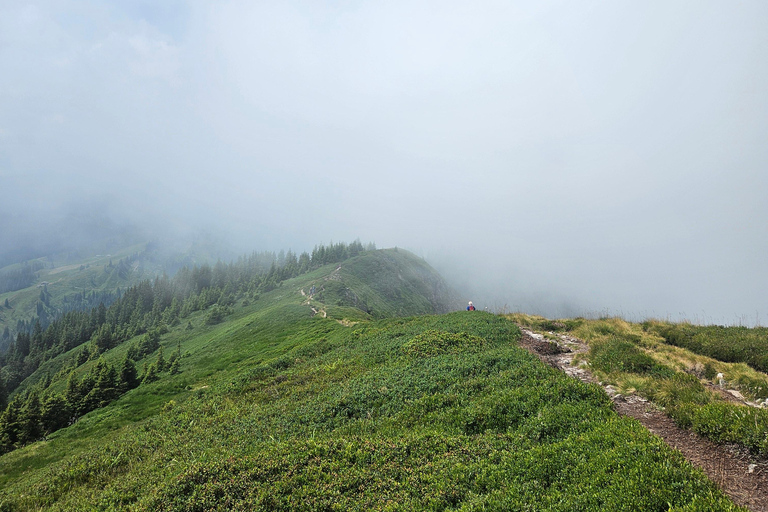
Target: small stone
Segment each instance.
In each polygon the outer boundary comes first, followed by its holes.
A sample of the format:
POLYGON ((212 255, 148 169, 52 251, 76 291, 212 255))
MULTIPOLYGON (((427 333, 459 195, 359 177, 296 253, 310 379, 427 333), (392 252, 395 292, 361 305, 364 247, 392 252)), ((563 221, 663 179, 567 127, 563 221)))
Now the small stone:
POLYGON ((749 464, 748 469, 748 473, 754 473, 754 472, 756 468, 756 464, 749 464))

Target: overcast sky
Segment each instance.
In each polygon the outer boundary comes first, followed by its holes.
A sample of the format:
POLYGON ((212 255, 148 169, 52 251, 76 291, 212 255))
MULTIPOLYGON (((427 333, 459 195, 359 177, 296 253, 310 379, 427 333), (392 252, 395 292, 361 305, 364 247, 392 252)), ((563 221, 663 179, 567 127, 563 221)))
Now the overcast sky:
POLYGON ((181 230, 198 227, 236 234, 243 249, 310 249, 315 243, 355 239, 412 249, 439 268, 482 307, 507 307, 557 316, 608 312, 636 319, 650 316, 732 323, 768 323, 768 11, 767 1, 534 1, 334 2, 0 0, 0 213, 53 212, 98 196, 119 216, 181 230))

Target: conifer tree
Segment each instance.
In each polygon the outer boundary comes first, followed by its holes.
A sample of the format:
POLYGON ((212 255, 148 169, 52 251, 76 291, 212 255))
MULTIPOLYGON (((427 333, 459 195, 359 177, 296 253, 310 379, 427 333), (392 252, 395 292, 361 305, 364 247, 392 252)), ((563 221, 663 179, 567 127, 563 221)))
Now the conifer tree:
POLYGON ((166 362, 164 358, 164 350, 162 346, 160 346, 158 350, 157 357, 155 363, 154 363, 156 367, 158 372, 163 372, 166 368, 166 362))
POLYGON ((158 380, 157 369, 154 363, 147 367, 147 369, 142 380, 142 384, 154 382, 154 381, 158 380))
POLYGON ((169 371, 171 375, 175 375, 180 373, 180 359, 178 358, 174 358, 171 364, 170 363, 169 371))
POLYGON ((21 416, 21 402, 18 396, 9 403, 0 417, 0 452, 4 453, 13 449, 20 438, 22 426, 20 422, 21 416))
POLYGON ((1 375, 0 377, 0 410, 4 410, 7 405, 7 392, 4 381, 3 380, 1 375))
POLYGON ((171 375, 175 375, 180 373, 181 346, 180 342, 179 340, 176 351, 170 356, 169 361, 169 371, 171 375))
POLYGON ((54 393, 46 397, 42 405, 41 416, 43 427, 45 433, 50 433, 62 428, 68 426, 72 415, 72 408, 63 395, 59 393, 54 393))
POLYGON ((65 398, 71 409, 74 416, 79 416, 82 408, 82 400, 84 396, 78 379, 74 370, 69 375, 65 392, 65 398))
POLYGON ((138 374, 133 360, 127 357, 126 357, 122 364, 120 372, 120 381, 119 388, 122 393, 135 388, 139 385, 138 374))
POLYGON ((76 362, 78 367, 79 366, 83 364, 84 364, 88 361, 89 355, 89 351, 85 348, 83 348, 78 354, 76 362))
POLYGON ((35 441, 42 437, 43 432, 41 412, 41 406, 39 396, 36 392, 28 394, 25 404, 20 413, 19 422, 21 426, 19 437, 19 443, 24 444, 30 443, 35 441))

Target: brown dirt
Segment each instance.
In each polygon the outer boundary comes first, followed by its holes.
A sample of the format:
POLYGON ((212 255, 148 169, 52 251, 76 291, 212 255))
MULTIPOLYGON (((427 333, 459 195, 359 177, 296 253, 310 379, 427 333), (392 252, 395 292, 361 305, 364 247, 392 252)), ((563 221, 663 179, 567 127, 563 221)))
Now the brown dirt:
MULTIPOLYGON (((671 447, 679 451, 690 463, 699 468, 737 504, 756 512, 768 512, 768 459, 751 456, 747 450, 737 445, 726 444, 718 445, 693 432, 678 427, 673 420, 645 399, 636 395, 621 395, 611 386, 603 386, 613 401, 615 410, 620 414, 636 419, 654 434, 660 437, 671 447)), ((557 335, 557 341, 548 340, 541 335, 522 328, 523 334, 520 345, 535 354, 544 362, 563 371, 573 377, 588 382, 597 383, 589 371, 572 364, 575 355, 586 352, 589 346, 581 340, 569 336, 557 335)))

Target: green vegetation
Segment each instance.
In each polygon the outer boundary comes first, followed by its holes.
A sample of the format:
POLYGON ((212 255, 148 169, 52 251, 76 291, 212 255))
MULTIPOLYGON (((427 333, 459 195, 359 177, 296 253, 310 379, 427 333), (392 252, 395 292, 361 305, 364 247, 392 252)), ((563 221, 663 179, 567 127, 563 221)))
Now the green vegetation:
POLYGON ((0 273, 0 293, 11 292, 28 287, 35 281, 37 271, 41 270, 44 266, 42 262, 36 260, 30 263, 25 263, 18 268, 10 268, 6 269, 0 273))
POLYGON ((658 363, 651 357, 632 343, 615 336, 606 340, 593 343, 590 352, 590 361, 592 367, 609 374, 616 372, 636 373, 642 375, 653 375, 661 377, 674 377, 675 371, 658 363))
POLYGON ((77 263, 54 266, 50 258, 42 258, 0 269, 0 276, 15 279, 4 288, 0 287, 0 331, 8 330, 8 336, 0 336, 0 351, 6 350, 16 335, 21 332, 32 333, 35 323, 39 322, 43 330, 58 317, 72 311, 88 311, 102 303, 108 306, 120 296, 120 290, 162 273, 161 266, 151 263, 152 253, 145 245, 136 245, 124 249, 109 256, 95 256, 81 260, 77 263))
MULTIPOLYGON (((601 388, 570 379, 515 346, 520 334, 513 322, 482 312, 364 322, 349 328, 329 318, 290 318, 278 290, 271 292, 275 307, 235 312, 228 322, 198 328, 193 336, 181 342, 183 372, 140 387, 44 441, 0 457, 0 506, 5 510, 89 510, 95 508, 119 510, 311 510, 346 509, 397 510, 738 510, 699 472, 634 421, 617 417, 601 388), (139 404, 155 409, 146 419, 121 424, 115 419, 139 404)), ((186 337, 181 327, 168 333, 169 342, 186 337)), ((191 320, 202 321, 202 311, 191 320)))
MULTIPOLYGON (((344 244, 316 247, 311 260, 305 252, 299 259, 290 252, 268 262, 269 266, 264 265, 264 258, 256 254, 228 265, 219 262, 213 268, 206 266, 181 269, 173 279, 163 276, 128 289, 123 296, 108 308, 102 304, 88 312, 73 311, 56 320, 44 331, 37 322, 32 335, 21 331, 7 353, 0 355, 0 404, 5 410, 0 416, 0 454, 36 440, 58 429, 88 412, 108 404, 122 393, 135 387, 136 376, 131 375, 129 380, 117 376, 115 365, 105 364, 93 374, 77 380, 85 364, 136 336, 144 335, 130 343, 122 369, 159 349, 158 360, 151 364, 146 360, 139 381, 143 384, 154 382, 165 368, 160 337, 195 311, 205 311, 205 325, 216 325, 232 314, 235 302, 277 289, 287 280, 327 263, 337 263, 336 258, 348 258, 351 267, 356 268, 355 260, 365 258, 365 262, 392 261, 389 251, 379 251, 368 257, 359 241, 348 246, 344 244), (51 386, 50 374, 53 370, 59 378, 67 377, 66 392, 51 386), (51 405, 52 411, 41 411, 41 403, 51 405), (6 389, 14 395, 6 407, 6 389), (47 362, 46 373, 35 370, 47 362), (71 350, 88 342, 76 353, 71 350)), ((432 296, 416 301, 417 280, 400 278, 401 288, 386 286, 400 297, 403 289, 414 300, 415 308, 407 303, 398 306, 398 310, 422 312, 422 303, 432 296)), ((338 271, 327 268, 323 274, 308 277, 322 280, 318 295, 323 296, 328 290, 348 289, 338 271)), ((403 272, 407 272, 404 263, 409 259, 418 263, 422 277, 435 282, 435 272, 424 272, 424 264, 408 253, 399 254, 403 272)), ((348 314, 356 320, 366 316, 360 310, 339 305, 330 310, 331 316, 348 314)), ((368 298, 377 304, 387 300, 369 292, 368 298)), ((371 278, 372 289, 382 288, 371 278)), ((323 305, 324 316, 328 316, 330 308, 323 305)), ((311 307, 300 309, 306 314, 311 307)))
POLYGON ((644 329, 662 337, 667 343, 687 349, 695 353, 703 355, 725 362, 742 362, 761 372, 768 372, 768 328, 762 327, 749 328, 741 326, 726 327, 722 326, 697 326, 687 323, 675 324, 667 322, 650 321, 643 324, 644 329))
POLYGON ((553 331, 567 331, 589 343, 590 349, 587 359, 594 373, 605 382, 613 383, 625 392, 636 392, 663 407, 666 413, 682 427, 689 428, 716 442, 731 442, 740 444, 754 453, 768 455, 768 409, 760 409, 727 402, 720 394, 713 391, 715 374, 722 372, 727 383, 739 389, 747 396, 757 399, 768 397, 768 377, 741 364, 730 364, 726 361, 713 359, 700 353, 723 354, 722 344, 730 343, 743 348, 763 336, 763 328, 752 330, 744 328, 701 327, 655 322, 633 324, 617 318, 593 320, 582 319, 554 321, 520 314, 509 316, 525 326, 553 331), (695 333, 696 346, 694 351, 667 345, 667 339, 661 333, 679 341, 672 333, 695 333), (744 333, 744 340, 720 336, 724 331, 735 337, 739 332, 744 333), (707 333, 715 333, 714 338, 707 338, 707 333), (701 347, 711 347, 711 352, 701 347))
MULTIPOLYGON (((345 284, 341 291, 335 290, 330 291, 326 303, 351 306, 364 310, 376 318, 445 312, 459 308, 448 287, 440 276, 425 262, 407 251, 400 249, 392 249, 383 254, 367 253, 342 265, 340 274, 345 284)), ((324 284, 327 290, 332 282, 324 284)))
MULTIPOLYGON (((337 244, 302 255, 282 254, 265 266, 262 258, 183 269, 173 278, 162 277, 130 287, 111 306, 69 313, 50 325, 15 340, 4 362, 23 368, 32 360, 38 366, 13 389, 0 423, 0 443, 11 450, 0 457, 0 511, 153 510, 617 510, 700 511, 739 510, 704 475, 634 421, 617 416, 601 388, 569 378, 517 347, 521 332, 512 320, 482 312, 434 313, 451 307, 445 284, 429 266, 405 250, 367 251, 358 244, 337 244)), ((657 392, 683 413, 690 404, 710 405, 697 388, 645 350, 652 337, 609 323, 594 328, 602 337, 595 345, 595 364, 611 375, 635 375, 649 382, 671 382, 657 392)), ((588 329, 587 321, 551 323, 558 329, 588 329)), ((691 408, 690 424, 702 421, 691 408)))

